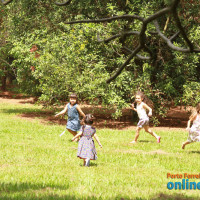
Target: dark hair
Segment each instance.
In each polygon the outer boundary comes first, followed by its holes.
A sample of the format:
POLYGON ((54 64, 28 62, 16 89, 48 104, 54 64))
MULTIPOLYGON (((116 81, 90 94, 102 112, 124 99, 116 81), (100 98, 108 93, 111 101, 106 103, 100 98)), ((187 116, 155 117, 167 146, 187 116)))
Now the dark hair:
POLYGON ((86 114, 85 119, 84 120, 85 124, 92 125, 93 124, 93 120, 96 118, 91 114, 86 114))
POLYGON ((197 114, 198 113, 200 113, 200 102, 199 102, 196 107, 197 114))
POLYGON ((73 93, 69 95, 69 98, 75 98, 76 100, 76 105, 78 102, 78 97, 76 93, 73 93))

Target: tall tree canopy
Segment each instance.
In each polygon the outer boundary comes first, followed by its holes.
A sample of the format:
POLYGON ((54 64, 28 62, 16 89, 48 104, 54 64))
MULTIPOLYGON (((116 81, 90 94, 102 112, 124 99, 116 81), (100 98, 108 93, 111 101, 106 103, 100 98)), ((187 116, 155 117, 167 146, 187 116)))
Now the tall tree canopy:
POLYGON ((164 111, 164 106, 172 101, 176 103, 195 104, 200 98, 198 94, 200 71, 199 57, 200 31, 199 24, 200 20, 199 11, 200 4, 198 0, 164 0, 156 0, 146 1, 136 0, 116 1, 104 0, 62 1, 58 2, 51 0, 30 0, 2 1, 1 8, 1 33, 4 37, 4 43, 1 43, 0 56, 5 62, 0 66, 3 74, 5 68, 14 71, 21 88, 28 93, 39 95, 41 100, 49 103, 55 103, 66 98, 70 92, 76 91, 82 99, 111 106, 118 106, 116 116, 120 115, 121 108, 127 106, 136 90, 143 90, 154 103, 156 112, 161 115, 164 111))

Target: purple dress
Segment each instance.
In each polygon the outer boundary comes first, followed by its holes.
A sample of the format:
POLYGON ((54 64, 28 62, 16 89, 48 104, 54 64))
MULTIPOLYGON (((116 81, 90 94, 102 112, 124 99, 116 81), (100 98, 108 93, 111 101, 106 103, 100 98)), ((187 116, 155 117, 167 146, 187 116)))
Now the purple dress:
POLYGON ((91 126, 87 125, 85 125, 81 127, 82 135, 80 141, 79 139, 78 148, 77 157, 84 159, 89 158, 91 160, 96 160, 97 158, 97 153, 95 147, 94 141, 92 137, 96 133, 96 129, 91 126))

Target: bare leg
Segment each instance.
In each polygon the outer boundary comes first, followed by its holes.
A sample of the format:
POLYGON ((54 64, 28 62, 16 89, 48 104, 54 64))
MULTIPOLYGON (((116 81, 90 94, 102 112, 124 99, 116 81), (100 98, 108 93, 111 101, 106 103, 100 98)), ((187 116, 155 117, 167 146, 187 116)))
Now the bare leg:
MULTIPOLYGON (((75 131, 73 131, 69 129, 66 129, 74 136, 78 133, 75 131)), ((77 137, 74 141, 75 141, 75 142, 79 140, 77 137)))
POLYGON ((78 133, 75 131, 73 131, 69 129, 66 129, 74 136, 78 133))
POLYGON ((86 159, 83 159, 83 165, 84 167, 86 163, 86 159))
POLYGON ((144 126, 145 131, 147 132, 157 139, 157 142, 160 143, 160 141, 161 137, 159 136, 148 127, 150 126, 144 126))
POLYGON ((131 142, 129 143, 134 143, 132 144, 137 143, 137 140, 139 136, 139 133, 142 128, 138 127, 136 128, 135 139, 131 142))
POLYGON ((182 145, 182 149, 184 149, 186 145, 192 143, 188 141, 184 142, 182 145))

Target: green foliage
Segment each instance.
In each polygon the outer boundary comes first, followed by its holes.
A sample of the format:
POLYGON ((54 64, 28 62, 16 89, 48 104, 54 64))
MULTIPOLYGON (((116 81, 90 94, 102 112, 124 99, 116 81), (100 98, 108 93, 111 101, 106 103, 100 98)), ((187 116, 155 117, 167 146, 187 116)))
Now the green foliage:
MULTIPOLYGON (((146 35, 149 42, 149 47, 155 54, 157 58, 154 62, 148 61, 142 61, 136 58, 132 60, 126 68, 117 79, 107 86, 106 80, 124 63, 128 56, 122 49, 123 45, 133 50, 138 44, 138 36, 125 37, 120 39, 113 40, 107 44, 97 42, 97 34, 99 34, 101 39, 106 39, 116 34, 132 30, 139 31, 141 27, 141 23, 135 19, 134 21, 128 20, 114 21, 110 23, 65 25, 65 21, 88 19, 99 19, 105 17, 110 17, 115 15, 132 14, 140 15, 145 18, 167 5, 170 1, 159 0, 143 1, 139 0, 135 1, 131 0, 127 1, 96 1, 88 0, 80 1, 76 0, 68 6, 60 7, 54 5, 53 1, 34 0, 28 1, 24 0, 20 0, 11 4, 6 7, 6 14, 2 16, 3 22, 5 40, 9 41, 9 46, 7 46, 7 54, 15 59, 11 65, 11 69, 15 71, 18 82, 22 90, 27 93, 39 96, 44 105, 51 105, 67 99, 69 93, 74 92, 78 93, 80 99, 88 102, 116 108, 115 118, 121 115, 121 109, 128 106, 134 99, 134 93, 138 90, 142 90, 153 103, 154 111, 156 115, 164 116, 166 109, 166 105, 170 105, 170 102, 180 103, 181 98, 185 104, 191 103, 185 94, 186 88, 190 88, 189 81, 196 83, 200 77, 199 62, 199 57, 195 54, 185 54, 171 51, 161 39, 157 36, 146 35), (32 50, 35 45, 37 50, 32 50)), ((187 32, 192 42, 198 44, 200 31, 198 24, 199 17, 197 9, 198 1, 194 1, 193 5, 181 1, 180 9, 181 21, 184 27, 187 27, 187 32)), ((165 34, 170 37, 176 32, 174 23, 169 23, 165 34)), ((166 25, 167 15, 158 20, 162 28, 166 25)), ((176 46, 185 46, 185 44, 179 36, 176 40, 176 46)), ((155 29, 153 24, 148 24, 148 31, 154 31, 155 29)), ((141 55, 148 56, 148 53, 142 51, 141 55)))
POLYGON ((188 82, 184 85, 183 86, 184 90, 183 95, 183 102, 187 104, 187 105, 196 106, 200 101, 200 93, 199 89, 200 85, 200 82, 188 82))

